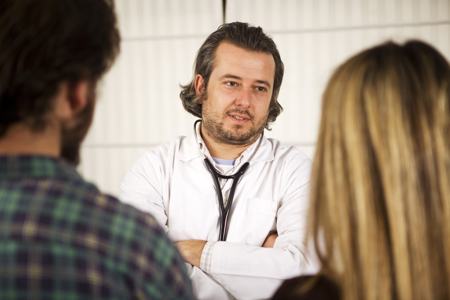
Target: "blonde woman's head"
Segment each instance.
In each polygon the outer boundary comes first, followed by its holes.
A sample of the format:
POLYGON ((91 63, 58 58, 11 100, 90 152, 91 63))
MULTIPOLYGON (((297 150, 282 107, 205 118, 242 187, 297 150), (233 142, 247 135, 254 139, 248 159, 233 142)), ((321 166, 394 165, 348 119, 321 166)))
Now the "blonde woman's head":
POLYGON ((364 51, 350 58, 334 72, 324 93, 320 130, 313 167, 310 220, 310 233, 316 242, 316 248, 323 265, 323 272, 334 279, 341 287, 345 299, 450 299, 450 68, 445 58, 431 46, 419 41, 410 41, 402 45, 389 42, 364 51))

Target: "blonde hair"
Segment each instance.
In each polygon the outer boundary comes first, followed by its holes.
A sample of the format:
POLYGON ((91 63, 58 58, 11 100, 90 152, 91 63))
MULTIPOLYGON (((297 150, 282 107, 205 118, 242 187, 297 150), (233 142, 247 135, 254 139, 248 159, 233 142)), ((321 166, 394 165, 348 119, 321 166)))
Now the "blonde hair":
POLYGON ((343 299, 450 299, 450 100, 450 68, 445 58, 431 46, 419 41, 410 41, 403 45, 388 42, 355 55, 339 67, 334 73, 324 93, 320 131, 313 165, 309 227, 309 236, 314 239, 316 250, 323 267, 322 272, 336 281, 342 290, 343 299))

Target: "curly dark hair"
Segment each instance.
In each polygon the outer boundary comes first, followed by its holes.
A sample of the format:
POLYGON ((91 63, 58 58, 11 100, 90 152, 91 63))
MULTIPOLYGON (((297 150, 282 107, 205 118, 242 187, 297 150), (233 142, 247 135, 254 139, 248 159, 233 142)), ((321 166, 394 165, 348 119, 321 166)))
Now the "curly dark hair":
POLYGON ((197 54, 193 79, 190 83, 181 86, 182 90, 180 95, 184 108, 193 115, 201 118, 202 110, 202 105, 200 100, 203 95, 196 95, 194 83, 195 75, 199 74, 203 77, 206 87, 212 72, 215 54, 216 50, 222 41, 229 42, 239 47, 254 51, 268 53, 273 56, 275 63, 274 88, 269 109, 269 113, 266 128, 270 129, 269 124, 276 120, 277 116, 281 113, 282 107, 278 101, 278 96, 284 73, 284 66, 277 48, 273 40, 263 32, 262 28, 251 26, 248 23, 236 22, 221 25, 217 30, 210 34, 200 48, 197 54))
POLYGON ((110 67, 119 52, 120 37, 115 14, 113 0, 1 0, 0 5, 0 137, 4 135, 10 126, 15 123, 22 122, 28 125, 34 131, 42 130, 46 125, 46 116, 53 108, 53 98, 61 82, 75 83, 80 80, 86 80, 94 85, 110 67))

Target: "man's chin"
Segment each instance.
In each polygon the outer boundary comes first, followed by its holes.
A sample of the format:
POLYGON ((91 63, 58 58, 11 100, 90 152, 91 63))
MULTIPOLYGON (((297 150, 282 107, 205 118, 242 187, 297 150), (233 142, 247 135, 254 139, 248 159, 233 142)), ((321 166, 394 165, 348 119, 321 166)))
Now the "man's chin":
POLYGON ((222 141, 228 144, 237 145, 247 145, 254 142, 259 136, 261 132, 250 131, 232 130, 234 131, 229 131, 222 137, 222 141))
POLYGON ((80 153, 81 145, 91 125, 94 113, 95 103, 95 91, 96 90, 92 89, 89 95, 87 105, 83 109, 78 115, 75 121, 75 125, 68 126, 67 124, 62 124, 61 135, 61 147, 60 154, 61 158, 76 167, 80 162, 80 153))
POLYGON ((75 167, 79 165, 80 161, 80 151, 81 145, 79 144, 77 145, 63 145, 61 149, 61 155, 60 153, 61 158, 65 160, 67 162, 75 167))
POLYGON ((80 162, 80 153, 81 145, 87 133, 89 128, 90 122, 82 122, 79 120, 78 124, 71 128, 68 128, 64 126, 61 132, 61 145, 60 154, 61 158, 73 166, 77 166, 80 162))

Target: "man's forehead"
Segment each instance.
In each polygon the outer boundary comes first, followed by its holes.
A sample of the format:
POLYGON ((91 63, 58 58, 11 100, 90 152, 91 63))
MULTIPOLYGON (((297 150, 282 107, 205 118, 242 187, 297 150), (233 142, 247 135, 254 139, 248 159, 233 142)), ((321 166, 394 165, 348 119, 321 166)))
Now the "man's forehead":
POLYGON ((252 50, 227 42, 222 42, 216 50, 214 57, 212 72, 219 77, 227 76, 230 77, 241 77, 242 79, 248 75, 254 80, 265 81, 273 83, 275 72, 275 61, 271 53, 252 50))

